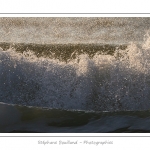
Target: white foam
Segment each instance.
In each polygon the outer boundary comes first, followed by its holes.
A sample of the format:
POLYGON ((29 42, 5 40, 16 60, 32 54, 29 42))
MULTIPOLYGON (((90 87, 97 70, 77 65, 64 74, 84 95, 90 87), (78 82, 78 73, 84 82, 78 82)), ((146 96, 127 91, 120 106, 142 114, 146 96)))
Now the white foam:
POLYGON ((145 110, 150 108, 150 69, 150 50, 149 43, 150 39, 147 33, 147 38, 141 45, 137 45, 134 43, 129 44, 126 50, 116 50, 115 56, 97 54, 91 59, 85 54, 79 55, 78 58, 67 63, 55 59, 43 58, 37 58, 31 51, 21 54, 12 49, 6 51, 0 50, 0 93, 1 101, 3 102, 26 105, 67 109, 94 110, 110 111, 123 110, 145 110))

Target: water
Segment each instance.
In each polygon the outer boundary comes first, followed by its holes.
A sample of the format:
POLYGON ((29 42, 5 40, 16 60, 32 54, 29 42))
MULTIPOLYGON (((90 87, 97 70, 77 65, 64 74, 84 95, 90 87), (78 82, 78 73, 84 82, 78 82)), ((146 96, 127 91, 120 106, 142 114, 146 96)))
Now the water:
POLYGON ((0 94, 0 132, 58 132, 69 133, 107 132, 150 132, 150 117, 149 113, 150 103, 150 51, 149 18, 0 18, 1 25, 0 34, 5 35, 0 37, 0 94))

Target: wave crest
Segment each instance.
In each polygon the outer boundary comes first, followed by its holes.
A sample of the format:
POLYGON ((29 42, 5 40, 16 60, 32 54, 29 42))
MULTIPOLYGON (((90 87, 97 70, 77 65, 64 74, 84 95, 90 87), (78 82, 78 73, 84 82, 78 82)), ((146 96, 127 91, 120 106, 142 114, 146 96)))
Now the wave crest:
POLYGON ((52 58, 38 57, 31 51, 20 53, 11 48, 6 51, 0 50, 0 96, 1 102, 25 105, 30 106, 49 107, 54 108, 88 110, 108 111, 125 110, 146 110, 150 108, 150 59, 150 49, 149 44, 150 39, 149 36, 141 45, 137 45, 134 43, 129 44, 125 50, 117 49, 113 55, 104 55, 97 53, 91 58, 86 54, 80 54, 75 58, 67 62, 60 61, 59 59, 52 58))

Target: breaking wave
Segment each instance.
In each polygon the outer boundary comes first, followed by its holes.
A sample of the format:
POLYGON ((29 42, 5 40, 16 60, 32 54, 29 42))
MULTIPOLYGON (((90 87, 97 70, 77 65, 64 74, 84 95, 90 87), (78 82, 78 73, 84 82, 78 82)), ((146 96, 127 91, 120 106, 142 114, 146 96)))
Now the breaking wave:
POLYGON ((36 56, 32 50, 20 52, 16 51, 13 47, 11 47, 4 51, 1 47, 0 54, 0 98, 1 102, 12 104, 16 104, 30 106, 34 106, 52 108, 75 110, 111 111, 130 110, 148 110, 150 107, 150 36, 147 34, 142 44, 131 43, 124 49, 116 48, 113 54, 103 54, 98 51, 91 57, 89 56, 88 52, 77 53, 78 49, 68 56, 73 58, 66 61, 62 61, 56 57, 36 56), (71 57, 76 53, 75 58, 71 57))

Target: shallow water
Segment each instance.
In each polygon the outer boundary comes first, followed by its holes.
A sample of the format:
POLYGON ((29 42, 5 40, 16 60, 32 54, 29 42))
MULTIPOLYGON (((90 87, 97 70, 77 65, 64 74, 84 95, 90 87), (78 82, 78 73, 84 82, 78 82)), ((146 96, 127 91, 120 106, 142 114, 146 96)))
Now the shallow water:
POLYGON ((150 118, 149 111, 126 111, 114 112, 112 113, 108 112, 78 111, 71 111, 56 109, 51 109, 32 107, 18 106, 14 105, 0 104, 1 111, 0 120, 1 120, 0 125, 0 132, 3 133, 38 133, 75 133, 135 133, 133 132, 142 133, 140 132, 145 133, 150 132, 150 126, 149 128, 150 118))

